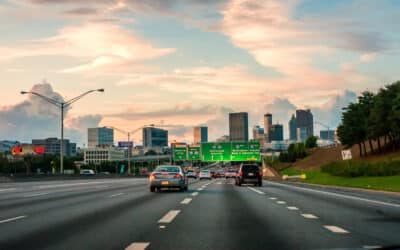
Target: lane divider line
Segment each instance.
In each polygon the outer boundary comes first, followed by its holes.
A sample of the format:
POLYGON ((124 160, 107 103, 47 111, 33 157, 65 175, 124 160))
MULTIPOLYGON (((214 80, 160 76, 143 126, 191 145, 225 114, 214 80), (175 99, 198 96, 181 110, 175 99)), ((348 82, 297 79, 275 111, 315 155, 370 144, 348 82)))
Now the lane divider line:
POLYGON ((325 228, 330 231, 334 233, 337 233, 346 234, 350 232, 342 228, 336 226, 330 225, 324 225, 324 229, 325 228))
POLYGON ((202 191, 204 189, 202 188, 198 188, 197 191, 202 191))
POLYGON ((268 199, 272 200, 276 200, 278 198, 274 197, 271 197, 268 199))
POLYGON ((127 250, 144 250, 151 244, 148 242, 135 242, 133 243, 126 248, 124 249, 127 250))
POLYGON ((288 206, 287 209, 292 210, 300 210, 296 207, 292 206, 288 206))
POLYGON ((368 249, 379 249, 383 247, 379 245, 366 245, 364 246, 363 247, 363 248, 368 249))
POLYGON ((125 193, 116 193, 118 194, 114 194, 108 197, 111 197, 109 198, 120 196, 124 194, 125 193))
POLYGON ((195 192, 190 195, 195 196, 196 196, 200 193, 197 192, 195 192))
POLYGON ((161 229, 165 229, 167 227, 164 225, 160 225, 159 228, 161 229))
POLYGON ((277 204, 286 204, 286 202, 284 201, 277 201, 277 204))
POLYGON ((50 194, 51 193, 46 192, 48 193, 38 193, 30 195, 26 195, 24 196, 25 198, 29 198, 33 197, 42 196, 50 194))
POLYGON ((311 219, 318 219, 318 217, 312 214, 301 214, 304 218, 311 219))
POLYGON ((3 192, 16 190, 16 188, 8 188, 4 189, 0 189, 0 192, 3 192))
POLYGON ((261 191, 251 187, 249 187, 247 188, 259 194, 264 195, 265 193, 261 191))
POLYGON ((180 203, 183 204, 189 204, 192 200, 192 198, 186 198, 180 203))
POLYGON ((158 223, 171 223, 174 219, 180 212, 180 210, 172 210, 170 211, 159 220, 158 223))
POLYGON ((9 222, 18 220, 28 217, 25 215, 21 215, 23 216, 19 216, 3 220, 0 221, 0 224, 9 222))

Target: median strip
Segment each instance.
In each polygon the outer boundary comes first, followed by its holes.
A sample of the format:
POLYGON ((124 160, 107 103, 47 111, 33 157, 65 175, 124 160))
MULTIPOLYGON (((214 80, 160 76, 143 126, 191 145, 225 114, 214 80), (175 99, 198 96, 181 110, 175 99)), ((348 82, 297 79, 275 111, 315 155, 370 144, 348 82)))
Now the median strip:
POLYGON ((170 211, 159 220, 158 223, 171 223, 176 216, 180 213, 180 210, 172 210, 170 211))
POLYGON ((264 195, 265 193, 261 191, 251 187, 249 187, 247 188, 259 194, 264 195))
POLYGON ((25 215, 21 216, 19 216, 3 220, 0 221, 0 224, 9 222, 18 220, 28 217, 25 215))
POLYGON ((342 228, 336 226, 328 225, 324 225, 324 229, 325 228, 330 231, 334 233, 339 233, 344 234, 349 233, 348 231, 342 228))
POLYGON ((126 248, 124 249, 127 250, 144 250, 151 244, 148 242, 135 242, 133 243, 126 248))

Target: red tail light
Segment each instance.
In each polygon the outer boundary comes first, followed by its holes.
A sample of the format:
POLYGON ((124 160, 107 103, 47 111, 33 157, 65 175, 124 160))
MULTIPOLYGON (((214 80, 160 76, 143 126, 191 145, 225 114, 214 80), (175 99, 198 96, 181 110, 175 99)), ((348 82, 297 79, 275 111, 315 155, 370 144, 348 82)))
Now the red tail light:
POLYGON ((182 175, 180 174, 175 174, 174 178, 180 179, 181 177, 182 179, 182 175))
POLYGON ((262 178, 263 175, 263 171, 261 170, 259 170, 259 174, 262 178))
POLYGON ((156 178, 156 175, 153 173, 151 173, 149 178, 151 179, 149 180, 152 180, 156 178))
POLYGON ((239 176, 243 177, 241 176, 243 176, 243 172, 241 170, 239 173, 239 176))

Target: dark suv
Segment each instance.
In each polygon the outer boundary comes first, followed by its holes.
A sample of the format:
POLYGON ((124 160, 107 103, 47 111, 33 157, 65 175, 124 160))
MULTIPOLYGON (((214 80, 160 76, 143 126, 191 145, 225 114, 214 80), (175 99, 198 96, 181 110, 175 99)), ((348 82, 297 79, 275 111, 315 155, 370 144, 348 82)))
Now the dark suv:
POLYGON ((242 164, 239 169, 238 173, 235 180, 236 180, 236 185, 241 186, 241 184, 245 184, 250 183, 255 185, 256 186, 262 186, 262 176, 263 174, 261 169, 255 164, 242 164))

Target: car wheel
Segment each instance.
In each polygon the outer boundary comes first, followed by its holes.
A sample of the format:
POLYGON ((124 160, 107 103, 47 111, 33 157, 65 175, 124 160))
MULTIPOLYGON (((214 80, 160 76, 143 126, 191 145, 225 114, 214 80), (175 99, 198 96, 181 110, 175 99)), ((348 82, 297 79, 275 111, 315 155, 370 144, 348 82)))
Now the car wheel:
POLYGON ((155 187, 150 187, 150 191, 152 192, 155 192, 155 187))

